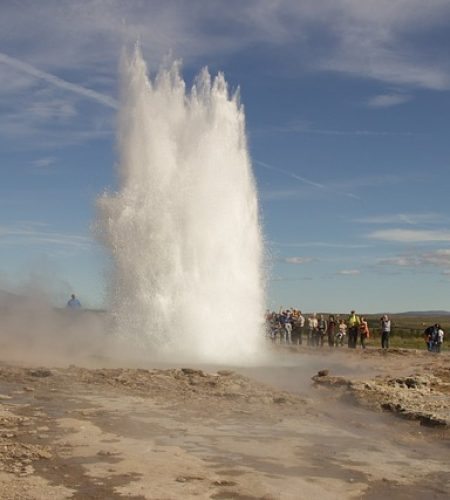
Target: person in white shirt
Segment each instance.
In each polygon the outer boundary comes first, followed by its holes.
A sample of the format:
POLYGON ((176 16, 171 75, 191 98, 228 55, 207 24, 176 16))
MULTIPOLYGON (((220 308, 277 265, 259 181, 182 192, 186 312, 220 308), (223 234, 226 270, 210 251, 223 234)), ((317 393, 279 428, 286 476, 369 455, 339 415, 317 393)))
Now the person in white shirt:
POLYGON ((389 347, 389 338, 391 330, 391 322, 387 314, 385 314, 381 317, 380 321, 381 329, 381 345, 382 349, 388 349, 389 347))
POLYGON ((318 329, 318 320, 316 316, 316 313, 313 313, 308 319, 307 343, 309 346, 313 345, 314 340, 318 329))
POLYGON ((344 319, 341 319, 339 325, 339 329, 336 335, 336 340, 335 345, 338 346, 343 346, 344 344, 344 339, 346 335, 347 331, 347 326, 344 319))
POLYGON ((302 345, 303 341, 303 337, 305 322, 305 318, 302 314, 300 310, 297 319, 297 327, 298 335, 297 339, 299 345, 302 345))

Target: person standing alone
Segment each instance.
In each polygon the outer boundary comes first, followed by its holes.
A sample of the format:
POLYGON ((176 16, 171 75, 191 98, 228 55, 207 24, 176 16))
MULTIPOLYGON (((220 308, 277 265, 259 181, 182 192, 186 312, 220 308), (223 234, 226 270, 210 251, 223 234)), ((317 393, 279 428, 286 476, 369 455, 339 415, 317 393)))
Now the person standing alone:
POLYGON ((75 294, 72 294, 70 299, 67 303, 67 308, 74 310, 81 309, 81 305, 80 301, 76 298, 75 294))

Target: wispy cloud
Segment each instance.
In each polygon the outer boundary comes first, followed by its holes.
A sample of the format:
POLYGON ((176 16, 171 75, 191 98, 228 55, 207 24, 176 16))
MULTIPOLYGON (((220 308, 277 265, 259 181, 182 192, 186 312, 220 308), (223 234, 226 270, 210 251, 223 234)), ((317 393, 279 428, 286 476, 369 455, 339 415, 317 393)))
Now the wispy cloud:
POLYGON ((315 190, 313 191, 309 188, 303 187, 295 189, 266 189, 262 188, 260 191, 261 200, 266 201, 272 201, 301 200, 313 199, 317 197, 317 194, 315 190))
POLYGON ((2 8, 0 23, 0 39, 10 43, 16 33, 21 47, 27 48, 35 64, 45 63, 55 67, 87 67, 105 71, 105 65, 112 65, 119 46, 139 38, 152 64, 171 50, 186 61, 207 60, 218 54, 225 56, 259 45, 289 57, 279 57, 279 64, 294 72, 306 66, 310 70, 330 70, 358 77, 369 78, 399 85, 417 86, 434 89, 446 89, 449 85, 449 66, 444 43, 441 49, 435 50, 431 59, 423 40, 447 29, 450 16, 450 5, 444 0, 413 0, 403 1, 381 0, 321 0, 288 1, 256 0, 224 2, 212 1, 206 4, 193 2, 125 2, 118 0, 86 0, 82 2, 70 2, 62 8, 60 2, 49 0, 45 2, 28 2, 25 10, 20 3, 7 2, 2 8))
POLYGON ((279 276, 276 276, 269 278, 269 281, 281 282, 288 281, 311 281, 314 279, 311 277, 287 277, 279 276))
POLYGON ((450 268, 450 249, 441 249, 433 252, 426 252, 420 255, 423 262, 436 266, 450 268))
MULTIPOLYGON (((317 189, 329 192, 333 192, 338 195, 341 195, 355 199, 360 199, 358 196, 352 193, 333 189, 333 188, 328 185, 314 181, 310 179, 292 172, 269 164, 260 160, 254 159, 253 162, 269 170, 280 173, 286 176, 298 181, 302 183, 313 187, 317 189)), ((289 190, 291 195, 293 190, 289 190)))
MULTIPOLYGON (((416 182, 423 178, 423 174, 412 172, 404 175, 388 173, 373 175, 349 176, 343 179, 330 179, 326 184, 316 185, 320 183, 314 183, 317 188, 329 193, 346 196, 355 199, 359 200, 363 199, 353 192, 366 188, 374 188, 384 186, 393 186, 400 183, 404 185, 407 182, 416 182)), ((305 183, 297 189, 290 184, 289 187, 278 189, 262 190, 263 199, 268 200, 277 200, 308 199, 316 196, 317 191, 309 188, 312 181, 305 183)), ((254 163, 300 181, 295 174, 286 170, 270 166, 258 160, 254 160, 254 163)), ((407 223, 407 214, 399 214, 397 223, 407 223)), ((383 216, 377 216, 372 219, 379 218, 380 221, 383 216)), ((369 218, 366 223, 371 223, 369 218)), ((392 223, 390 218, 387 223, 392 223)), ((426 217, 424 214, 424 223, 426 217)), ((359 220, 364 221, 361 217, 359 220)))
POLYGON ((383 259, 380 259, 377 264, 383 266, 411 267, 416 267, 420 265, 420 260, 417 256, 413 256, 409 255, 410 256, 401 256, 383 259))
POLYGON ((427 57, 427 52, 418 43, 414 43, 414 33, 422 33, 422 39, 426 33, 430 34, 435 30, 443 29, 450 16, 450 6, 448 2, 434 1, 426 4, 419 0, 408 0, 407 5, 403 1, 394 2, 387 0, 369 0, 362 2, 355 0, 338 3, 334 11, 335 17, 331 30, 334 35, 334 49, 317 61, 319 67, 352 75, 397 84, 439 90, 448 89, 450 84, 449 65, 443 58, 442 51, 433 58, 427 57))
POLYGON ((368 101, 367 105, 372 108, 387 108, 399 105, 407 102, 411 100, 413 96, 406 94, 382 94, 371 97, 368 101))
POLYGON ((59 120, 54 118, 44 119, 41 114, 35 115, 27 104, 23 104, 21 109, 3 113, 0 125, 0 135, 3 140, 2 148, 12 150, 38 150, 59 149, 69 145, 76 145, 91 141, 111 137, 113 133, 111 120, 106 119, 99 127, 96 123, 100 113, 87 113, 83 114, 82 120, 68 120, 63 117, 59 120))
POLYGON ((57 162, 57 158, 52 156, 48 156, 50 157, 45 157, 34 160, 31 163, 32 166, 37 169, 47 169, 47 168, 52 166, 53 165, 57 162))
POLYGON ((73 102, 71 102, 66 99, 51 97, 47 97, 45 100, 41 98, 31 103, 24 109, 29 116, 44 122, 44 121, 55 120, 66 121, 76 117, 78 113, 73 102))
POLYGON ((446 269, 445 273, 450 273, 450 249, 441 249, 431 252, 422 252, 396 256, 391 258, 380 259, 377 263, 378 266, 387 266, 409 268, 422 268, 428 266, 432 266, 446 269))
POLYGON ((414 136, 418 134, 407 131, 372 130, 366 129, 354 129, 350 130, 342 129, 332 129, 316 127, 311 123, 303 120, 296 121, 283 125, 266 127, 262 132, 269 132, 304 134, 331 136, 365 137, 385 137, 414 136))
POLYGON ((382 186, 391 186, 402 183, 403 185, 409 181, 415 182, 419 179, 423 179, 423 174, 418 174, 413 172, 403 175, 389 173, 355 176, 350 176, 342 180, 337 180, 332 183, 337 189, 351 189, 370 188, 382 186))
POLYGON ((111 136, 112 116, 111 109, 116 109, 118 103, 109 96, 81 85, 70 82, 4 53, 0 53, 0 84, 4 79, 5 75, 9 76, 10 84, 5 92, 0 86, 0 104, 3 110, 0 126, 0 134, 2 138, 2 147, 8 150, 20 149, 41 150, 59 148, 111 136), (91 102, 96 102, 100 106, 92 106, 91 102), (15 85, 16 80, 19 84, 15 85))
POLYGON ((16 70, 21 71, 33 77, 43 80, 48 83, 66 91, 75 93, 101 104, 117 110, 118 105, 117 101, 111 97, 100 93, 94 90, 86 88, 80 85, 67 81, 47 72, 41 70, 29 64, 7 55, 8 54, 0 53, 0 64, 5 64, 12 67, 16 70))
POLYGON ((319 189, 328 189, 325 185, 312 180, 281 168, 274 166, 260 160, 254 159, 253 162, 265 168, 282 174, 303 183, 319 189))
POLYGON ((268 242, 274 246, 298 248, 305 247, 329 248, 352 249, 359 249, 368 248, 372 246, 368 244, 351 244, 335 242, 314 241, 296 242, 289 243, 273 241, 268 242))
POLYGON ((56 245, 64 247, 69 247, 76 248, 80 250, 86 250, 94 244, 92 238, 85 236, 55 232, 38 229, 36 224, 29 224, 22 227, 10 227, 0 226, 0 246, 47 245, 56 245))
MULTIPOLYGON (((396 90, 374 97, 372 103, 376 106, 392 105, 412 94, 409 87, 421 87, 437 90, 448 89, 450 85, 450 65, 444 43, 441 48, 433 43, 433 58, 429 57, 428 39, 446 32, 450 16, 450 3, 440 0, 408 0, 407 9, 403 1, 375 0, 333 0, 292 2, 287 0, 252 0, 228 3, 212 1, 206 7, 198 2, 125 2, 118 0, 88 0, 62 3, 57 0, 41 2, 26 2, 26 8, 19 2, 3 2, 0 20, 0 98, 6 106, 1 133, 6 137, 19 140, 37 136, 41 131, 50 147, 57 143, 46 136, 42 123, 55 117, 69 120, 74 112, 84 127, 75 129, 77 140, 70 142, 67 132, 58 144, 75 143, 100 134, 89 110, 80 111, 79 101, 97 103, 96 115, 101 105, 106 110, 116 109, 117 59, 121 48, 139 39, 151 70, 155 70, 165 55, 172 53, 181 58, 190 70, 220 60, 226 64, 228 58, 254 50, 262 50, 271 57, 270 69, 290 75, 306 70, 310 72, 334 71, 352 77, 373 79, 395 85, 396 90), (36 85, 45 86, 56 99, 36 97, 36 85), (24 101, 34 120, 31 125, 27 124, 24 101), (30 92, 35 96, 34 103, 28 101, 30 92)), ((412 135, 407 131, 403 133, 364 129, 340 130, 300 122, 284 129, 301 133, 358 137, 412 135)), ((322 184, 304 176, 303 180, 312 186, 322 184)))
POLYGON ((353 219, 354 222, 365 224, 404 224, 413 226, 423 224, 440 224, 448 219, 441 214, 430 212, 428 213, 408 213, 386 214, 362 217, 353 219))
POLYGON ((424 230, 402 229, 386 229, 384 230, 375 231, 367 235, 368 238, 390 242, 407 243, 418 243, 435 242, 450 241, 450 230, 424 230))

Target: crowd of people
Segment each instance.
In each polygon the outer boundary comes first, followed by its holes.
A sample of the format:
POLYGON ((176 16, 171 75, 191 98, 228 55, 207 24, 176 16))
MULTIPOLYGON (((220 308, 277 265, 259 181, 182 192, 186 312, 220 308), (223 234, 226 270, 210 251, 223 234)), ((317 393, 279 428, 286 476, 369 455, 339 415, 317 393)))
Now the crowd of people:
MULTIPOLYGON (((346 346, 355 349, 359 344, 362 349, 366 349, 366 343, 371 335, 367 320, 352 310, 346 318, 334 314, 327 315, 314 313, 305 317, 300 310, 292 308, 276 312, 266 311, 266 327, 267 337, 275 343, 302 345, 314 347, 323 347, 326 343, 330 348, 346 346)), ((443 343, 444 333, 440 325, 436 324, 426 329, 424 334, 428 350, 432 352, 441 352, 443 343)), ((391 332, 391 319, 385 314, 379 318, 379 328, 381 340, 381 347, 384 351, 389 348, 389 340, 391 332)))
POLYGON ((426 343, 428 351, 440 353, 442 349, 442 347, 444 336, 444 332, 441 325, 437 324, 432 325, 425 329, 424 334, 424 339, 426 343))
MULTIPOLYGON (((370 331, 366 319, 362 316, 358 316, 353 310, 347 318, 331 314, 326 317, 322 314, 318 315, 314 313, 305 318, 300 310, 292 309, 282 310, 278 313, 268 311, 266 317, 268 335, 274 342, 322 347, 326 344, 330 347, 337 347, 346 345, 350 348, 356 348, 359 343, 362 348, 366 348, 366 341, 370 336, 370 331)), ((382 317, 383 329, 385 333, 384 347, 388 348, 390 327, 390 320, 386 315, 382 317)))

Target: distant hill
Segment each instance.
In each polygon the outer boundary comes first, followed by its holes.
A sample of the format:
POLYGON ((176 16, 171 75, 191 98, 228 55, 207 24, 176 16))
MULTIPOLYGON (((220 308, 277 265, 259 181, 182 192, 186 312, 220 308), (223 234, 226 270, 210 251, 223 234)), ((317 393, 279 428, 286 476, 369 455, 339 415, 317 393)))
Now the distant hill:
POLYGON ((398 316, 428 316, 432 317, 441 316, 450 316, 450 311, 440 310, 430 310, 426 311, 410 311, 399 313, 393 313, 393 315, 398 316))

